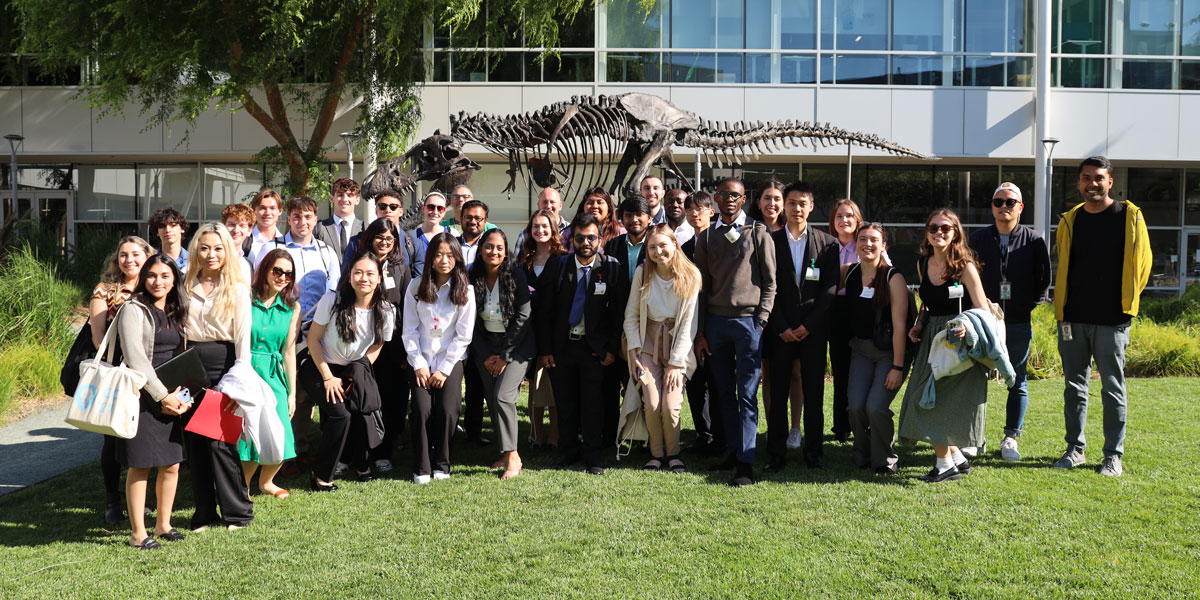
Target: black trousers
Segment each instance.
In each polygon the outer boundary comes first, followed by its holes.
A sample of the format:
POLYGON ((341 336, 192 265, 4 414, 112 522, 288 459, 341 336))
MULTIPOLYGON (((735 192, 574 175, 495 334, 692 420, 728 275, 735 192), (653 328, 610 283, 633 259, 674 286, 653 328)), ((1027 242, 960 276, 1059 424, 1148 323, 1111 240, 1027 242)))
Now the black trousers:
POLYGON ((335 403, 322 399, 317 404, 321 420, 322 441, 313 468, 313 475, 328 483, 333 480, 338 461, 354 466, 359 473, 369 470, 368 452, 363 418, 347 409, 345 402, 335 403))
POLYGON ((451 371, 440 389, 427 389, 414 385, 411 422, 414 458, 414 475, 430 475, 434 469, 450 473, 450 443, 455 429, 462 400, 463 363, 459 361, 451 371))
POLYGON ((107 503, 119 503, 121 499, 121 476, 122 468, 117 458, 116 453, 117 437, 104 435, 100 456, 100 467, 103 479, 107 503))
MULTIPOLYGON (((484 406, 485 401, 482 381, 476 368, 468 368, 463 370, 463 376, 465 383, 465 390, 463 397, 465 408, 463 416, 463 426, 468 438, 475 441, 482 437, 484 406)), ((487 399, 488 409, 491 410, 491 400, 487 399)), ((464 362, 471 359, 465 358, 464 362)))
POLYGON ((838 295, 835 300, 830 332, 828 337, 829 361, 833 379, 833 399, 832 430, 834 434, 848 434, 852 431, 849 416, 847 388, 848 384, 851 355, 849 345, 851 335, 849 323, 850 315, 848 298, 838 295))
POLYGON ((802 378, 801 387, 804 395, 803 416, 804 453, 806 457, 818 457, 822 455, 823 417, 823 393, 826 364, 826 338, 810 336, 800 343, 770 343, 770 369, 771 405, 767 415, 768 425, 768 450, 772 459, 786 459, 786 443, 789 431, 789 390, 794 361, 800 361, 802 378))
POLYGON ((385 430, 382 443, 370 451, 370 460, 390 460, 396 440, 403 439, 403 432, 409 407, 409 397, 414 384, 414 373, 403 356, 402 352, 398 352, 392 342, 385 344, 376 362, 374 371, 382 404, 381 409, 385 430))
POLYGON ((713 401, 716 386, 712 381, 712 373, 706 362, 704 366, 698 366, 693 375, 692 379, 688 380, 685 388, 697 438, 699 444, 715 444, 719 448, 725 448, 725 436, 720 408, 713 401))
POLYGON ((565 352, 555 355, 556 365, 550 373, 558 415, 560 434, 560 447, 564 453, 564 459, 573 462, 582 457, 587 466, 600 466, 604 434, 605 402, 616 402, 605 395, 612 393, 613 387, 605 382, 607 371, 599 362, 603 359, 593 356, 585 341, 568 341, 565 352), (582 447, 579 440, 580 432, 583 436, 582 447))
MULTIPOLYGON (((222 520, 232 524, 247 524, 253 520, 253 508, 245 482, 236 445, 223 442, 185 431, 184 441, 191 471, 191 481, 195 510, 191 523, 191 528, 209 525, 222 520)), ((206 370, 210 386, 215 386, 235 361, 233 344, 226 342, 192 342, 188 347, 195 347, 206 370)), ((185 427, 195 410, 184 413, 185 427)))

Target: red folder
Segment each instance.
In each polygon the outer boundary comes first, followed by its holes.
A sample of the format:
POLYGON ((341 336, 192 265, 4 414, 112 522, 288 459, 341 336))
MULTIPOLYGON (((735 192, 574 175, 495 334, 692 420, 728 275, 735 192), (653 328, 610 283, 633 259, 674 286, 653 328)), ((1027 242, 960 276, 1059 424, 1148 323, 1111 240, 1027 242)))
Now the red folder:
POLYGON ((236 406, 227 395, 210 389, 206 389, 185 430, 206 437, 231 444, 237 444, 243 429, 243 419, 225 408, 228 403, 236 406))

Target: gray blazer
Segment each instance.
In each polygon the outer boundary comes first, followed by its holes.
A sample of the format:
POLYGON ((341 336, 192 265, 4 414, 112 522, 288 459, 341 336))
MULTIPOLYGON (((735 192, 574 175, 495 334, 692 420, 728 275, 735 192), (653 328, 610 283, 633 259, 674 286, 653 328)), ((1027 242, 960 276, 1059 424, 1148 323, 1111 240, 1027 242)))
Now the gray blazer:
MULTIPOLYGON (((337 257, 340 271, 343 249, 340 244, 340 238, 339 231, 333 216, 321 220, 318 224, 313 233, 314 237, 324 242, 334 250, 337 257)), ((366 229, 367 224, 364 219, 359 218, 355 214, 355 220, 351 226, 347 231, 347 239, 359 234, 366 229)))
POLYGON ((523 269, 514 266, 514 275, 516 286, 514 302, 514 313, 506 325, 506 331, 500 344, 493 343, 485 328, 481 317, 487 292, 485 283, 475 288, 477 295, 476 307, 477 311, 473 338, 470 349, 472 355, 486 357, 494 354, 500 356, 507 362, 528 362, 536 355, 536 339, 532 330, 531 314, 532 310, 530 290, 523 269))
POLYGON ((124 304, 118 313, 115 324, 124 361, 129 367, 146 376, 147 381, 143 389, 154 399, 160 401, 168 394, 168 390, 159 379, 152 364, 155 330, 154 323, 148 308, 139 302, 131 299, 124 304))

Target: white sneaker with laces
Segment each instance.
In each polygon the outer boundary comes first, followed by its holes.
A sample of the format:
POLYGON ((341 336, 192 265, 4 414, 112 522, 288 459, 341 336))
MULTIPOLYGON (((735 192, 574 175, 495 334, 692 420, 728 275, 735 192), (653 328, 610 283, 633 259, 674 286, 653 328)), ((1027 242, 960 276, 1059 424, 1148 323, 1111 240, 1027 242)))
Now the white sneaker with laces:
POLYGON ((413 479, 413 483, 418 485, 422 485, 429 484, 432 478, 428 475, 414 475, 413 479))
POLYGON ((1000 443, 1000 453, 1003 460, 1013 462, 1019 461, 1021 457, 1016 439, 1011 437, 1007 437, 1000 443))
POLYGON ((786 443, 786 448, 793 449, 800 448, 803 442, 802 431, 797 429, 790 429, 786 443))
POLYGON ((393 466, 390 460, 384 459, 379 460, 375 461, 376 470, 381 473, 385 473, 389 472, 393 470, 393 466))
POLYGON ((445 480, 450 478, 450 474, 440 470, 434 470, 432 474, 432 480, 445 480))

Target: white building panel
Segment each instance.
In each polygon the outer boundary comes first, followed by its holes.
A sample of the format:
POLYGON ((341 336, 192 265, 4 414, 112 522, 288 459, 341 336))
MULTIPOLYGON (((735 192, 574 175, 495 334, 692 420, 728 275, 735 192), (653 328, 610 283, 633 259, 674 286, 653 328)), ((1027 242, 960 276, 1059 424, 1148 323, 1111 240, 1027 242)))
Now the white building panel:
POLYGON ((23 152, 48 154, 85 153, 92 151, 91 128, 91 111, 83 102, 72 100, 76 90, 69 89, 28 88, 21 91, 24 120, 23 133, 26 138, 23 147, 23 152))
POLYGON ((799 122, 816 120, 816 89, 811 87, 765 87, 743 88, 746 119, 751 120, 773 121, 790 120, 799 122))
POLYGON ((0 135, 15 134, 24 135, 22 114, 23 104, 21 96, 22 92, 20 88, 0 88, 0 135))
POLYGON ((898 143, 918 151, 940 157, 956 157, 964 154, 964 91, 955 89, 947 90, 917 89, 911 90, 897 89, 892 91, 891 106, 892 139, 898 143))
POLYGON ((1109 132, 1108 157, 1113 160, 1146 160, 1178 158, 1179 137, 1179 95, 1172 93, 1114 92, 1109 95, 1109 132))
POLYGON ((521 112, 530 112, 535 111, 547 105, 557 102, 569 101, 572 96, 588 96, 592 94, 593 87, 589 85, 575 85, 569 86, 544 84, 542 85, 534 85, 523 88, 521 103, 521 112))
POLYGON ((1200 159, 1200 95, 1190 94, 1180 94, 1179 99, 1179 133, 1178 154, 1180 159, 1195 161, 1200 159))
POLYGON ((91 139, 92 151, 97 152, 126 153, 147 153, 158 154, 163 152, 163 126, 154 126, 147 129, 144 118, 138 115, 136 110, 132 109, 122 113, 100 116, 102 111, 98 109, 92 109, 92 116, 95 117, 91 127, 91 139))
POLYGON ((1060 139, 1054 151, 1055 157, 1083 157, 1107 154, 1109 137, 1109 99, 1111 95, 1106 93, 1102 94, 1080 90, 1055 90, 1050 99, 1050 136, 1060 139))
MULTIPOLYGON (((233 147, 231 117, 228 110, 216 110, 215 103, 208 111, 198 116, 189 133, 186 123, 176 122, 164 128, 164 148, 167 153, 184 154, 229 153, 233 147), (184 140, 186 134, 186 143, 179 143, 184 140)), ((245 135, 249 132, 241 131, 238 135, 245 135)), ((256 128, 262 128, 255 124, 256 128)))
POLYGON ((421 98, 422 122, 416 135, 416 139, 422 139, 433 134, 435 130, 447 131, 449 127, 449 104, 450 88, 446 86, 425 86, 421 91, 421 98))
MULTIPOLYGON (((278 143, 267 132, 265 128, 245 110, 237 110, 230 115, 232 132, 231 143, 232 150, 236 152, 243 152, 256 153, 266 147, 278 143)), ((299 111, 291 110, 288 114, 293 127, 294 134, 300 136, 302 129, 301 116, 299 111)), ((265 94, 259 90, 251 94, 259 105, 269 112, 269 108, 265 94)))
MULTIPOLYGON (((892 90, 888 88, 822 88, 818 93, 816 104, 816 121, 823 124, 827 122, 834 127, 870 134, 874 134, 887 139, 895 139, 892 134, 892 90)), ((819 150, 819 154, 831 156, 842 156, 846 154, 845 146, 836 146, 819 150)), ((855 156, 887 156, 886 153, 862 149, 855 147, 853 151, 855 156)), ((902 144, 908 144, 903 140, 895 140, 902 144)))
POLYGON ((1034 94, 1031 90, 964 90, 964 151, 965 155, 998 158, 1030 158, 1033 152, 1035 113, 1034 94))

